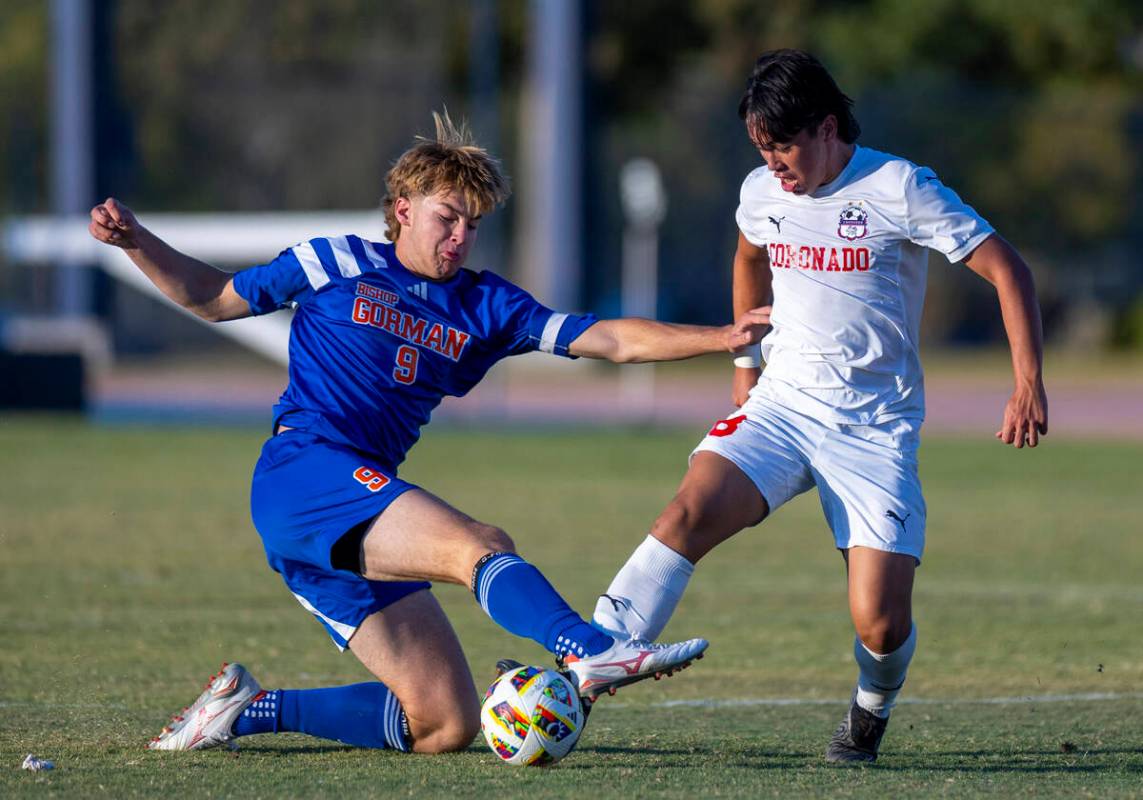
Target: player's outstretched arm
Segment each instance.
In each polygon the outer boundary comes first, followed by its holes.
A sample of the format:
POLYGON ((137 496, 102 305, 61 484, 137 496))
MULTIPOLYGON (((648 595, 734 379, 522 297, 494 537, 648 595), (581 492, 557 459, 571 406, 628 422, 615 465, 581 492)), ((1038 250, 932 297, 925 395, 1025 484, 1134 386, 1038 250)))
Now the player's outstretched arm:
POLYGON ((569 354, 607 360, 617 363, 629 363, 680 360, 708 353, 733 352, 760 341, 769 327, 770 307, 763 307, 745 311, 733 325, 711 327, 668 323, 638 318, 625 318, 599 321, 585 331, 570 344, 569 354))
POLYGON ((250 316, 249 304, 234 290, 231 275, 210 265, 179 252, 141 225, 132 211, 113 197, 91 209, 89 231, 98 241, 123 249, 135 264, 169 299, 200 317, 210 321, 222 321, 250 316))
POLYGON ((1048 433, 1048 405, 1042 376, 1043 348, 1042 324, 1031 271, 1016 250, 1000 236, 992 235, 976 248, 966 261, 968 266, 991 283, 997 290, 1003 321, 1011 350, 1015 388, 1005 407, 1002 426, 995 436, 1002 442, 1020 448, 1026 443, 1031 447, 1037 446, 1039 437, 1048 433))

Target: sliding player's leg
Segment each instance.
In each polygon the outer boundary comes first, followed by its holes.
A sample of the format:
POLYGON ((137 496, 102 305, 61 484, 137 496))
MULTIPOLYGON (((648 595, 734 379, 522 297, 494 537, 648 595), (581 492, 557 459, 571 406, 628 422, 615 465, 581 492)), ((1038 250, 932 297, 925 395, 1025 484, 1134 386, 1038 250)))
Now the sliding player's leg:
POLYGON ((487 614, 510 633, 536 641, 558 657, 570 672, 582 695, 591 697, 641 679, 683 668, 706 649, 706 641, 697 639, 672 645, 620 641, 594 628, 573 611, 537 568, 516 554, 513 542, 502 529, 476 521, 421 488, 402 493, 375 521, 362 541, 363 576, 373 580, 396 580, 427 579, 468 585, 487 614))
POLYGON ((426 589, 408 595, 393 604, 366 617, 349 639, 348 647, 378 680, 337 687, 296 690, 274 690, 248 708, 235 724, 235 736, 273 732, 298 732, 362 747, 385 748, 423 753, 436 753, 463 749, 472 741, 479 728, 479 707, 474 683, 453 628, 433 594, 426 589), (268 703, 275 716, 269 720, 258 714, 259 705, 268 703))
POLYGON ((367 618, 349 643, 350 649, 369 670, 399 699, 413 752, 432 753, 462 749, 472 742, 479 730, 479 701, 473 679, 455 632, 435 597, 428 591, 420 591, 392 606, 367 618))
POLYGON ((875 760, 892 709, 903 685, 916 645, 916 631, 911 612, 911 598, 916 560, 912 555, 887 552, 866 547, 854 547, 844 552, 848 569, 849 605, 856 632, 854 652, 859 674, 850 708, 832 737, 827 750, 827 759, 834 762, 866 762, 875 760))
POLYGON ((366 617, 349 639, 349 648, 379 681, 324 688, 263 690, 251 674, 239 664, 228 664, 210 681, 199 699, 151 742, 150 748, 172 750, 201 749, 225 744, 237 738, 259 734, 297 732, 360 747, 431 753, 462 749, 471 742, 479 728, 479 708, 473 680, 457 638, 441 607, 429 591, 423 588, 366 617))

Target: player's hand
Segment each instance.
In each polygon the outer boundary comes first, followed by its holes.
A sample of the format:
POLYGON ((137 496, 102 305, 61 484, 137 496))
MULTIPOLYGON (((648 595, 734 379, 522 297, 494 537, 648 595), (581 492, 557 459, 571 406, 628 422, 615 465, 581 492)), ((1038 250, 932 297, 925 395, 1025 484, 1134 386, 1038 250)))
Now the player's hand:
POLYGON ((1022 385, 1017 387, 1006 404, 1002 426, 995 436, 1002 442, 1021 449, 1026 442, 1029 447, 1036 447, 1040 437, 1048 433, 1048 407, 1046 394, 1042 381, 1037 380, 1034 386, 1022 385))
POLYGON ((764 306, 744 312, 729 329, 727 336, 727 349, 731 352, 735 352, 744 347, 758 343, 766 334, 770 327, 771 306, 764 306))
POLYGON ((732 390, 732 401, 736 407, 741 407, 747 401, 750 390, 756 385, 761 374, 761 368, 735 368, 732 390))
POLYGON ((133 249, 138 246, 137 235, 141 227, 132 211, 114 198, 109 198, 102 203, 93 207, 90 213, 91 221, 89 225, 89 232, 98 241, 125 249, 133 249))

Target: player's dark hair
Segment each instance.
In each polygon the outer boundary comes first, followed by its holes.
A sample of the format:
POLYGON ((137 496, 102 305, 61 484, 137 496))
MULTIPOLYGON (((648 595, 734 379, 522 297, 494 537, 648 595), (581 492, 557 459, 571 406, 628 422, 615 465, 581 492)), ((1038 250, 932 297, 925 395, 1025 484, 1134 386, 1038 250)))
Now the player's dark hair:
POLYGON ((823 120, 832 113, 838 121, 838 137, 847 144, 855 142, 860 134, 860 127, 852 111, 853 101, 841 91, 822 63, 805 51, 790 49, 766 51, 756 62, 739 105, 739 117, 745 121, 751 140, 760 145, 764 142, 787 143, 805 129, 813 136, 823 120))
POLYGON ((430 195, 443 191, 457 190, 461 193, 470 212, 476 215, 484 215, 506 201, 510 194, 509 179, 503 175, 498 161, 474 141, 470 131, 463 122, 457 127, 446 112, 433 112, 436 134, 432 139, 418 136, 413 146, 404 152, 386 175, 386 196, 381 201, 390 240, 396 242, 402 229, 394 210, 396 198, 430 195))

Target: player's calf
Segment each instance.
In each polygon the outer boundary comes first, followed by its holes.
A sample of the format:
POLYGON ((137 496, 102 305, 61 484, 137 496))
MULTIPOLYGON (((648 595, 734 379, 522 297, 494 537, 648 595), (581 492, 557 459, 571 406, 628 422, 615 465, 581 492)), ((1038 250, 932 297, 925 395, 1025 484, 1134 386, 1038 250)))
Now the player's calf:
POLYGON ((460 751, 468 747, 479 733, 480 729, 479 715, 458 713, 432 723, 425 723, 410 717, 408 721, 410 729, 409 738, 413 752, 428 754, 434 754, 460 751))

